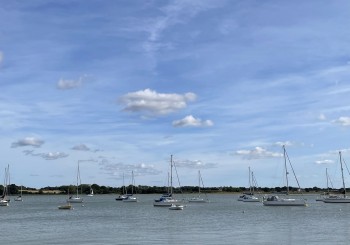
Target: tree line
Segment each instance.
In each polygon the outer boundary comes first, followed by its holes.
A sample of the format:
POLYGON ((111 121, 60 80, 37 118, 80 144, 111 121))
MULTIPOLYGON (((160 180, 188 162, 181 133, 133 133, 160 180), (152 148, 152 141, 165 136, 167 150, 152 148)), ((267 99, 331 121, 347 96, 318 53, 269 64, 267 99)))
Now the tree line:
MULTIPOLYGON (((29 187, 22 186, 22 194, 72 194, 76 193, 76 185, 62 185, 64 186, 49 187, 49 186, 38 189, 29 187)), ((86 194, 90 194, 90 187, 92 188, 95 194, 123 194, 124 186, 120 187, 101 186, 97 184, 92 184, 91 186, 86 184, 79 185, 79 193, 86 194)), ((239 187, 226 186, 222 187, 201 187, 201 192, 206 193, 217 193, 221 192, 232 193, 242 193, 249 192, 249 188, 243 187, 239 187)), ((149 186, 139 185, 133 187, 134 194, 162 194, 168 192, 168 187, 162 186, 149 186)), ((317 187, 307 188, 300 190, 296 187, 289 187, 289 191, 292 193, 301 193, 299 192, 308 193, 326 193, 329 191, 325 188, 321 188, 317 187)), ((271 188, 267 187, 255 188, 255 193, 271 193, 273 192, 282 193, 287 191, 287 187, 275 187, 271 188)), ((198 192, 198 186, 185 186, 181 187, 173 188, 173 193, 194 193, 198 192)), ((17 195, 20 193, 21 187, 13 184, 7 186, 9 194, 13 195, 17 195)), ((344 193, 344 191, 341 187, 341 189, 333 189, 331 193, 344 193)), ((125 187, 126 193, 131 193, 132 187, 131 185, 125 187)), ((3 185, 0 185, 0 193, 3 193, 4 187, 3 185)), ((350 189, 346 189, 346 191, 350 191, 350 189)))

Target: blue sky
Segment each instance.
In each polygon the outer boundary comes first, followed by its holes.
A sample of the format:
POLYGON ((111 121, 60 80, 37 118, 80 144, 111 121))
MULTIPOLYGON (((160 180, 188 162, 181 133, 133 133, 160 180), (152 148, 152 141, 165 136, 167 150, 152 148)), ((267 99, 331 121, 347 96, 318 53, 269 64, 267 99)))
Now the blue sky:
MULTIPOLYGON (((11 1, 0 0, 0 128, 1 170, 9 164, 12 183, 35 187, 54 186, 74 183, 78 161, 80 164, 82 182, 113 186, 121 186, 123 172, 126 177, 125 183, 131 182, 131 171, 135 172, 135 183, 143 185, 166 185, 170 157, 173 153, 181 185, 197 185, 197 171, 201 170, 205 186, 248 186, 248 166, 252 169, 259 185, 270 187, 285 185, 282 178, 283 164, 282 145, 286 145, 288 154, 302 187, 326 186, 325 172, 327 167, 335 187, 341 187, 338 153, 341 149, 345 162, 350 161, 349 131, 350 127, 350 28, 349 1, 249 1, 199 0, 179 1, 125 0, 113 1, 51 0, 11 1)), ((350 187, 350 175, 346 172, 347 183, 350 187)))

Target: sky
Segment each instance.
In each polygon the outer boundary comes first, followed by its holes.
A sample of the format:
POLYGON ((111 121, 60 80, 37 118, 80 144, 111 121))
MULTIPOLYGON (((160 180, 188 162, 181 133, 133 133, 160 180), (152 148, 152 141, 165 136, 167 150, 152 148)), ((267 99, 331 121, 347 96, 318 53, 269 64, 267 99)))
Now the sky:
MULTIPOLYGON (((350 2, 346 0, 277 1, 240 0, 107 0, 103 1, 67 0, 56 1, 52 0, 12 1, 0 0, 0 178, 4 178, 6 166, 10 166, 11 183, 37 188, 75 184, 79 164, 82 183, 119 187, 124 183, 130 184, 133 170, 136 185, 166 186, 171 154, 175 163, 174 186, 197 186, 199 169, 205 186, 249 186, 249 166, 260 187, 284 186, 283 173, 284 169, 283 144, 301 187, 326 187, 326 168, 335 188, 341 188, 339 150, 345 162, 350 162, 350 64, 350 2)), ((344 166, 345 184, 350 187, 350 174, 344 166)), ((290 186, 296 186, 290 169, 290 186)))

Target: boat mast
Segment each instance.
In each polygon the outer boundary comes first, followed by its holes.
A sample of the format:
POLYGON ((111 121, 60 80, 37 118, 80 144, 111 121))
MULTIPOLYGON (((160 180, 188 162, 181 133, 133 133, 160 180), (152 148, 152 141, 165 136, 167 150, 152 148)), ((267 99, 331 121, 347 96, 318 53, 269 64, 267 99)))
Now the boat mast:
POLYGON ((173 194, 173 190, 172 175, 173 161, 173 159, 172 161, 173 155, 171 155, 171 164, 170 179, 170 193, 173 194))
POLYGON ((343 170, 342 162, 341 151, 339 151, 340 160, 341 168, 342 178, 344 193, 344 199, 346 196, 346 191, 344 179, 343 170))
POLYGON ((289 187, 288 178, 288 174, 289 174, 287 169, 287 165, 286 152, 285 145, 283 145, 284 158, 285 168, 286 181, 287 191, 287 196, 289 193, 289 187))
POLYGON ((328 171, 326 167, 326 172, 327 186, 327 194, 329 194, 329 187, 328 180, 329 176, 328 178, 328 171))
POLYGON ((252 181, 251 179, 252 185, 252 193, 254 193, 254 187, 256 186, 255 183, 255 179, 253 171, 252 170, 251 175, 252 181))
POLYGON ((251 185, 252 187, 251 180, 251 175, 250 166, 248 167, 249 171, 249 191, 250 193, 248 194, 252 194, 252 190, 251 185))
POLYGON ((199 196, 200 194, 200 181, 201 177, 200 170, 198 170, 198 182, 199 192, 199 196))
POLYGON ((79 194, 79 187, 78 189, 79 183, 79 176, 80 174, 79 161, 78 162, 77 179, 76 190, 77 193, 76 196, 77 198, 79 194))
POLYGON ((133 194, 133 189, 134 179, 134 175, 132 170, 132 184, 131 189, 132 187, 131 192, 132 196, 133 194))

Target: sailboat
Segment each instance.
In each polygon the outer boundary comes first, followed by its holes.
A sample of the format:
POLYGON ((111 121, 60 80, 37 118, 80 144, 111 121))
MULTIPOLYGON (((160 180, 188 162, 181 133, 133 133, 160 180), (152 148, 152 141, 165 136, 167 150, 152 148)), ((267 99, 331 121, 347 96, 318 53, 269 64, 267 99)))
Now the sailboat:
POLYGON ((81 184, 80 171, 79 164, 79 160, 78 163, 77 173, 76 186, 76 196, 69 196, 69 199, 68 197, 67 202, 74 203, 82 203, 83 201, 83 197, 82 199, 79 195, 79 185, 81 184))
POLYGON ((9 170, 9 164, 7 168, 5 168, 5 172, 4 183, 3 192, 0 198, 0 206, 9 206, 10 198, 9 199, 8 186, 10 181, 9 170))
POLYGON ((156 207, 171 207, 173 203, 174 204, 178 204, 182 203, 182 202, 173 198, 173 192, 172 173, 174 171, 172 171, 174 163, 173 162, 173 157, 171 154, 170 165, 170 185, 168 184, 170 192, 169 190, 168 193, 164 194, 158 199, 154 200, 153 206, 156 207))
POLYGON ((258 197, 254 196, 254 184, 251 184, 255 182, 256 182, 254 176, 253 172, 250 170, 250 166, 249 169, 249 194, 245 194, 242 200, 244 202, 260 202, 260 199, 258 197))
POLYGON ((132 179, 131 190, 131 194, 127 194, 125 199, 121 200, 124 202, 135 202, 139 201, 136 199, 138 198, 133 196, 134 182, 134 174, 132 170, 132 179))
POLYGON ((331 182, 332 187, 333 185, 330 178, 329 177, 327 168, 326 167, 326 172, 327 188, 327 192, 323 193, 323 194, 318 196, 316 199, 316 201, 324 201, 325 198, 330 196, 330 193, 329 186, 328 182, 331 182))
POLYGON ((17 201, 23 201, 22 196, 22 186, 21 184, 20 195, 15 198, 14 200, 17 201))
POLYGON ((188 200, 189 202, 198 203, 205 203, 209 201, 208 198, 205 199, 201 197, 201 182, 203 183, 201 176, 200 170, 198 170, 198 195, 197 197, 193 197, 188 200))
POLYGON ((125 185, 124 182, 124 172, 123 174, 123 181, 122 194, 120 195, 116 198, 114 199, 117 201, 122 201, 127 198, 125 185))
POLYGON ((90 184, 90 193, 86 195, 90 197, 94 196, 94 192, 91 186, 90 184))
POLYGON ((324 198, 323 202, 326 203, 350 203, 350 197, 346 196, 346 189, 345 184, 343 171, 342 158, 341 151, 339 151, 339 155, 341 170, 342 178, 343 188, 344 194, 341 196, 333 195, 327 196, 329 197, 324 198))
MULTIPOLYGON (((266 198, 264 198, 263 203, 263 205, 268 206, 307 206, 306 201, 305 199, 284 198, 282 198, 276 195, 271 195, 266 198)), ((284 144, 283 146, 285 174, 286 181, 287 187, 287 196, 289 193, 288 174, 289 174, 287 167, 287 158, 295 178, 299 188, 300 190, 300 186, 295 174, 295 173, 288 156, 284 144)))

